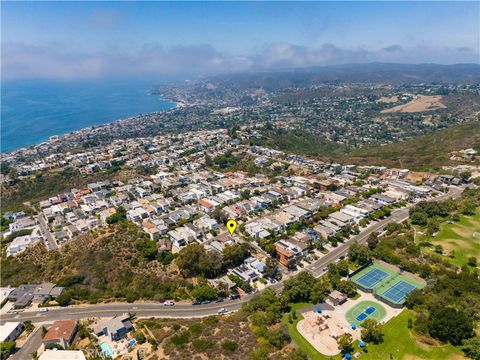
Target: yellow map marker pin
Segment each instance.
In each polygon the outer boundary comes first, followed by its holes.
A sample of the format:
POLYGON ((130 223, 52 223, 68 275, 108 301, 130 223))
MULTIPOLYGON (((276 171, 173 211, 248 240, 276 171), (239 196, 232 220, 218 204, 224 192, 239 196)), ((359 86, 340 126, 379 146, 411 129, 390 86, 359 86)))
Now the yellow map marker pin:
POLYGON ((233 235, 233 232, 236 230, 237 224, 235 220, 229 220, 227 223, 227 227, 231 235, 233 235))

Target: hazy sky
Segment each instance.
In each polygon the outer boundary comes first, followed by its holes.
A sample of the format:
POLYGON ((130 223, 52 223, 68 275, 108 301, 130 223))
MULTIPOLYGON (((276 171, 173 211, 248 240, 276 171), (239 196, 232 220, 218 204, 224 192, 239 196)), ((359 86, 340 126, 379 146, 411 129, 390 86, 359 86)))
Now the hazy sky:
POLYGON ((207 2, 172 3, 168 2, 1 2, 2 79, 24 79, 35 78, 58 79, 82 79, 129 76, 172 75, 202 75, 232 71, 278 69, 317 65, 373 61, 414 63, 429 62, 447 64, 464 62, 479 63, 479 39, 480 25, 479 2, 284 2, 207 2))

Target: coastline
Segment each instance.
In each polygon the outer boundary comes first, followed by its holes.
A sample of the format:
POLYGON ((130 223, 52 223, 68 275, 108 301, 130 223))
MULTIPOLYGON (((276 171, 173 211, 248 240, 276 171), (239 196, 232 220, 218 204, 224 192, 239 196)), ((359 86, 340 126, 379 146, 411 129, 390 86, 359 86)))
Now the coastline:
POLYGON ((158 111, 151 112, 134 115, 126 118, 123 118, 96 125, 93 125, 68 132, 59 134, 50 135, 48 140, 43 141, 39 142, 26 146, 20 147, 16 149, 9 151, 1 151, 0 153, 1 157, 8 157, 17 155, 17 154, 30 149, 35 149, 39 147, 52 145, 58 141, 63 141, 70 136, 81 135, 86 135, 89 131, 97 130, 101 128, 110 126, 114 126, 123 122, 131 121, 137 119, 141 116, 147 116, 164 113, 177 109, 181 107, 185 107, 186 105, 182 103, 173 102, 165 99, 164 101, 174 105, 171 108, 158 111))
MULTIPOLYGON (((11 109, 2 111, 3 124, 0 153, 2 158, 13 156, 19 153, 50 144, 77 134, 85 134, 96 129, 110 126, 141 117, 164 113, 185 106, 184 104, 153 93, 149 90, 140 93, 136 98, 128 94, 119 99, 113 98, 116 102, 111 105, 114 109, 111 113, 120 112, 125 108, 126 115, 108 119, 110 114, 104 110, 109 108, 110 103, 100 102, 97 107, 93 103, 90 109, 84 110, 81 104, 72 121, 69 113, 70 109, 62 104, 58 105, 54 104, 51 109, 43 109, 43 113, 38 114, 38 121, 35 114, 26 119, 25 124, 23 122, 24 114, 12 115, 15 111, 15 107, 22 108, 17 104, 11 109), (34 129, 42 122, 51 128, 59 127, 58 131, 38 133, 34 129), (129 100, 134 104, 138 104, 139 100, 144 100, 146 111, 141 111, 142 104, 134 106, 135 110, 129 111, 128 106, 129 100), (85 126, 88 119, 94 119, 98 108, 100 114, 98 122, 85 126), (71 125, 77 123, 75 116, 79 119, 77 128, 70 129, 71 125), (52 123, 47 123, 44 118, 53 119, 52 123), (18 146, 14 145, 16 139, 21 139, 18 146), (6 122, 5 118, 10 115, 12 120, 6 122), (121 110, 117 109, 119 102, 123 105, 121 110), (160 109, 151 111, 156 107, 160 109), (158 101, 158 105, 154 103, 158 101)), ((82 98, 83 103, 89 103, 90 99, 82 98)), ((95 92, 89 97, 95 98, 95 92)), ((11 97, 20 96, 12 93, 11 97)), ((2 103, 4 99, 5 92, 2 96, 2 103)), ((74 95, 72 101, 77 100, 74 95)))

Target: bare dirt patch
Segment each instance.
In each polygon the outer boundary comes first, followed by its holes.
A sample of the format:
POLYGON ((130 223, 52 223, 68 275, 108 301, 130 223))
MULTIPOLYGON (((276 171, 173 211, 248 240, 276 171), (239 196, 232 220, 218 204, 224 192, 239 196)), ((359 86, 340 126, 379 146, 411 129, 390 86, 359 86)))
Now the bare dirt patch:
POLYGON ((390 97, 382 97, 375 101, 378 103, 393 103, 398 101, 398 96, 394 96, 390 97))
POLYGON ((392 108, 383 110, 382 109, 381 113, 409 112, 407 113, 418 112, 431 111, 446 108, 446 106, 441 102, 442 96, 438 95, 432 96, 421 95, 417 95, 414 99, 406 104, 396 106, 392 108))

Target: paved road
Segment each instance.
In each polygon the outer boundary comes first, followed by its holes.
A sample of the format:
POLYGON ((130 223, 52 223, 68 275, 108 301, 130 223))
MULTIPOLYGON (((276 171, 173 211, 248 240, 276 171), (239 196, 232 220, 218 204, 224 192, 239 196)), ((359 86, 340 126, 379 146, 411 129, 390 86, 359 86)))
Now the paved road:
POLYGON ((206 316, 216 314, 219 309, 226 306, 230 311, 238 310, 244 302, 248 301, 253 296, 249 295, 237 300, 229 300, 219 303, 213 303, 206 305, 177 304, 171 307, 162 305, 164 303, 134 303, 130 304, 122 303, 118 303, 78 306, 74 306, 63 308, 50 308, 49 312, 26 311, 16 314, 6 314, 1 316, 1 322, 10 321, 19 321, 30 320, 34 323, 42 322, 46 322, 63 319, 78 319, 94 317, 111 317, 128 312, 134 313, 139 317, 164 317, 185 318, 206 316))
MULTIPOLYGON (((206 305, 198 305, 194 306, 187 304, 178 304, 172 307, 166 307, 162 304, 148 303, 135 303, 131 304, 119 303, 78 306, 63 308, 52 308, 47 312, 38 312, 26 311, 16 315, 12 314, 1 315, 0 323, 7 321, 19 321, 30 320, 35 323, 52 321, 62 319, 77 319, 93 317, 112 317, 123 313, 130 312, 134 313, 140 317, 170 317, 183 318, 207 316, 216 314, 219 309, 226 306, 230 311, 238 310, 242 304, 250 300, 252 296, 248 295, 241 299, 232 301, 227 300, 221 303, 213 303, 206 305)), ((371 233, 381 230, 387 224, 392 221, 400 222, 408 218, 408 208, 394 209, 391 216, 374 224, 356 236, 333 249, 327 254, 317 261, 305 267, 305 270, 309 271, 316 276, 323 274, 323 269, 341 256, 346 254, 350 245, 355 241, 362 242, 366 241, 371 233)), ((451 197, 457 198, 461 193, 464 188, 451 187, 449 193, 441 195, 431 200, 441 200, 451 197)), ((279 291, 282 287, 282 283, 280 282, 269 287, 279 291)), ((284 280, 296 275, 292 273, 284 277, 284 280)))
POLYGON ((56 250, 58 247, 45 221, 43 216, 41 214, 37 217, 39 224, 39 226, 44 237, 45 241, 45 245, 47 246, 48 250, 56 250))
POLYGON ((9 358, 12 360, 19 360, 30 359, 33 352, 38 350, 42 342, 41 333, 41 326, 38 326, 29 337, 27 340, 19 350, 19 351, 14 354, 9 358))

